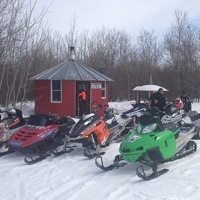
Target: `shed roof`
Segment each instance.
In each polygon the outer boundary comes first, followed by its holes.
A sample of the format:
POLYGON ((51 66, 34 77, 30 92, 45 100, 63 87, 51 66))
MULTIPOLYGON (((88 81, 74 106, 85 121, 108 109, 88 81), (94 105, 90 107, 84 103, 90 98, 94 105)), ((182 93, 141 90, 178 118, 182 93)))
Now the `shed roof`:
POLYGON ((159 88, 163 88, 164 91, 170 91, 165 88, 157 85, 144 85, 142 86, 138 86, 131 90, 136 91, 158 91, 159 88))
POLYGON ((86 81, 90 81, 94 80, 101 81, 113 81, 112 79, 97 71, 80 62, 76 60, 71 59, 67 61, 66 61, 51 68, 45 71, 30 78, 30 80, 67 80, 86 81))

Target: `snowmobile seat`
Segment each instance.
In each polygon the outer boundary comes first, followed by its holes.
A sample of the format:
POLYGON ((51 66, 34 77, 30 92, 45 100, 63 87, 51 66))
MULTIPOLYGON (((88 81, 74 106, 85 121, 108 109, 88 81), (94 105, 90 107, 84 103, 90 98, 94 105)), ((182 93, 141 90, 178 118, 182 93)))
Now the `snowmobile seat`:
POLYGON ((187 113, 191 119, 193 121, 199 119, 200 119, 200 114, 196 111, 188 111, 187 113))
POLYGON ((28 120, 27 125, 36 126, 47 126, 52 124, 53 123, 44 116, 45 115, 30 115, 29 119, 28 120))
POLYGON ((18 109, 15 109, 18 117, 20 121, 20 124, 23 125, 25 124, 25 119, 23 118, 22 111, 18 109))
POLYGON ((68 127, 66 123, 64 124, 62 124, 58 125, 59 130, 58 128, 58 134, 62 134, 62 133, 66 134, 68 130, 68 127))
POLYGON ((119 124, 114 118, 110 124, 108 123, 106 123, 108 129, 110 129, 118 125, 119 124))
POLYGON ((58 119, 57 124, 59 125, 62 124, 60 125, 68 123, 68 118, 66 117, 60 117, 62 118, 58 119))
POLYGON ((164 127, 169 130, 173 132, 178 128, 173 124, 165 124, 164 127))

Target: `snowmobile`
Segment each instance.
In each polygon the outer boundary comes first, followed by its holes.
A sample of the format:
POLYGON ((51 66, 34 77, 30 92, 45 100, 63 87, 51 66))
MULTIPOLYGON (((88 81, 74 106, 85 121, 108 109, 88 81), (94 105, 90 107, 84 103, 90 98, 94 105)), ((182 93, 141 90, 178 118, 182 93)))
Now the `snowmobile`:
POLYGON ((7 124, 8 128, 11 130, 15 129, 16 128, 25 124, 25 120, 22 115, 22 111, 18 109, 12 108, 9 109, 5 111, 0 110, 0 114, 5 113, 6 113, 7 116, 1 119, 0 117, 0 123, 3 123, 7 124))
POLYGON ((102 156, 100 155, 96 158, 95 162, 96 166, 105 171, 111 170, 115 168, 121 167, 127 164, 127 162, 131 163, 139 162, 143 164, 136 169, 136 175, 141 178, 145 180, 150 180, 159 176, 167 172, 169 169, 163 169, 158 172, 158 165, 160 164, 178 159, 190 154, 196 151, 197 147, 196 143, 193 141, 191 141, 192 137, 196 134, 196 127, 192 124, 186 124, 180 127, 177 123, 165 129, 159 117, 153 114, 152 114, 151 110, 146 112, 139 119, 137 128, 126 135, 121 144, 119 150, 120 154, 115 157, 113 164, 108 166, 104 166, 102 156), (144 169, 143 165, 147 165, 151 168, 153 172, 151 174, 147 175, 144 169), (126 162, 120 162, 125 160, 126 162))
POLYGON ((22 115, 22 114, 21 110, 13 108, 12 108, 5 111, 0 110, 0 114, 5 113, 6 113, 6 117, 2 118, 0 121, 0 152, 4 151, 5 150, 5 146, 7 141, 16 129, 25 124, 25 121, 22 115))
MULTIPOLYGON (((138 115, 146 109, 143 105, 136 105, 136 107, 129 112, 126 112, 118 116, 114 115, 114 109, 108 107, 108 105, 105 106, 99 105, 99 108, 107 107, 104 112, 105 113, 103 117, 97 117, 94 112, 86 115, 83 115, 76 125, 69 131, 69 136, 66 140, 64 149, 71 149, 75 147, 74 143, 81 143, 84 148, 85 146, 84 155, 89 158, 92 158, 98 155, 101 148, 108 146, 111 142, 116 141, 122 141, 121 136, 125 135, 126 131, 124 130, 132 128, 132 121, 134 116, 138 115), (91 153, 94 149, 95 153, 91 153)), ((100 154, 104 154, 106 152, 101 152, 100 154)))
POLYGON ((10 138, 7 143, 7 145, 9 148, 8 152, 17 151, 21 153, 21 154, 25 156, 24 161, 28 164, 32 164, 40 161, 44 159, 52 154, 59 155, 63 154, 63 150, 61 153, 56 149, 60 146, 63 145, 63 141, 73 124, 75 123, 73 119, 69 117, 60 117, 57 115, 47 115, 39 114, 37 115, 32 115, 30 116, 26 125, 14 133, 10 138))
POLYGON ((181 104, 183 104, 182 103, 180 99, 181 98, 177 98, 173 104, 172 102, 167 104, 167 108, 165 112, 163 113, 162 114, 161 121, 164 126, 164 127, 168 128, 167 127, 178 123, 180 127, 183 125, 185 126, 185 124, 191 124, 193 123, 196 127, 197 131, 195 137, 194 135, 193 139, 200 139, 199 129, 200 125, 200 115, 195 111, 186 112, 183 110, 183 106, 181 105, 181 107, 177 106, 179 104, 174 104, 178 102, 177 101, 181 104))

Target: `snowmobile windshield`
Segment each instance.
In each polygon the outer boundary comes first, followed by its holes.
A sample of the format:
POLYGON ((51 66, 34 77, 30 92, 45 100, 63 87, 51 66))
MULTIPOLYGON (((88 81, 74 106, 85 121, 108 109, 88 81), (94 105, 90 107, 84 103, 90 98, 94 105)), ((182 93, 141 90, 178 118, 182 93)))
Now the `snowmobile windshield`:
POLYGON ((139 123, 142 125, 147 125, 151 124, 155 122, 155 117, 154 119, 153 115, 146 113, 139 118, 139 123))
POLYGON ((94 115, 91 115, 90 117, 84 120, 82 119, 80 119, 76 125, 75 125, 73 129, 70 130, 70 137, 73 138, 77 137, 82 133, 87 130, 91 128, 90 125, 93 126, 94 126, 93 121, 94 123, 97 119, 98 118, 94 115))
POLYGON ((152 124, 145 126, 141 126, 143 125, 138 124, 137 128, 137 132, 141 134, 145 134, 153 132, 156 130, 157 124, 152 124))
POLYGON ((143 134, 153 132, 159 131, 163 131, 164 129, 164 127, 159 118, 160 117, 154 116, 151 114, 146 113, 140 117, 139 120, 139 124, 137 130, 138 133, 142 133, 143 134))
POLYGON ((27 123, 27 125, 34 126, 44 126, 42 127, 47 126, 51 124, 49 120, 46 118, 42 116, 36 115, 31 115, 27 123))

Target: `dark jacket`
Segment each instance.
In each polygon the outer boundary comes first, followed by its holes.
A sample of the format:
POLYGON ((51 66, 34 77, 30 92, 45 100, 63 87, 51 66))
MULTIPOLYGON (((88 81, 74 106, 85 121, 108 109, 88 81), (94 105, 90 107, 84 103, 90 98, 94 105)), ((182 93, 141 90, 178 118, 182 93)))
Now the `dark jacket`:
POLYGON ((183 108, 187 113, 190 109, 191 111, 191 102, 190 98, 186 95, 186 96, 181 95, 180 97, 183 103, 183 108))
POLYGON ((166 105, 166 101, 164 95, 163 95, 158 92, 153 93, 150 97, 150 101, 149 104, 150 102, 150 107, 158 107, 159 110, 163 111, 165 109, 166 105))

